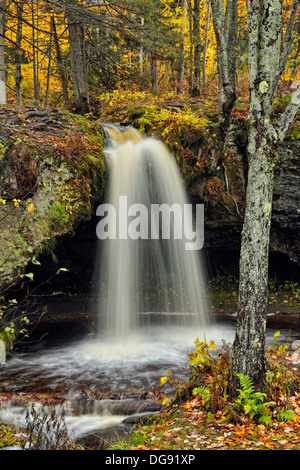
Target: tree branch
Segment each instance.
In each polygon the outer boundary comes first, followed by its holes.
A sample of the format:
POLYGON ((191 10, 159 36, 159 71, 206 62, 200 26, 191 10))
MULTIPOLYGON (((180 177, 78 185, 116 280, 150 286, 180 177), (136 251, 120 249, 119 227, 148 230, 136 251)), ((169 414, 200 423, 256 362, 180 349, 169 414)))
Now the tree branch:
POLYGON ((249 69, 250 87, 250 91, 253 92, 255 91, 255 87, 254 83, 257 76, 258 68, 258 55, 257 51, 259 31, 259 0, 247 0, 247 5, 248 27, 249 34, 248 57, 249 69))
POLYGON ((268 92, 268 98, 272 100, 281 76, 285 69, 292 48, 294 35, 293 34, 294 26, 300 3, 300 0, 293 0, 291 8, 290 16, 287 25, 286 32, 284 40, 283 52, 282 52, 279 64, 278 72, 274 78, 273 83, 268 92))
POLYGON ((292 95, 291 100, 285 110, 282 114, 274 128, 277 133, 279 140, 282 141, 293 124, 295 120, 300 109, 300 85, 292 95))

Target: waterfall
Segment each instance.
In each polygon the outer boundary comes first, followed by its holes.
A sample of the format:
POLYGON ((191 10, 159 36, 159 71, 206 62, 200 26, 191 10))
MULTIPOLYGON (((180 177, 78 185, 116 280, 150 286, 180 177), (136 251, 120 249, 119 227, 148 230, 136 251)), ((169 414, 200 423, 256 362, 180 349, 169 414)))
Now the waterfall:
POLYGON ((99 281, 99 331, 115 337, 123 338, 141 328, 155 324, 202 327, 208 323, 206 279, 201 249, 187 249, 187 243, 192 240, 177 234, 182 227, 182 218, 178 218, 178 214, 184 216, 185 224, 190 223, 189 229, 195 225, 189 202, 175 158, 161 141, 143 135, 131 127, 125 128, 112 125, 104 125, 109 142, 105 150, 108 167, 108 191, 106 205, 97 211, 97 215, 107 216, 101 219, 102 234, 105 221, 106 229, 112 226, 112 231, 101 240, 98 262, 100 266, 99 281), (153 208, 160 208, 162 204, 177 209, 177 213, 169 212, 169 236, 162 236, 161 215, 153 221, 151 217, 153 208), (108 218, 108 209, 114 209, 111 215, 116 216, 108 218), (127 236, 131 229, 132 236, 127 236))

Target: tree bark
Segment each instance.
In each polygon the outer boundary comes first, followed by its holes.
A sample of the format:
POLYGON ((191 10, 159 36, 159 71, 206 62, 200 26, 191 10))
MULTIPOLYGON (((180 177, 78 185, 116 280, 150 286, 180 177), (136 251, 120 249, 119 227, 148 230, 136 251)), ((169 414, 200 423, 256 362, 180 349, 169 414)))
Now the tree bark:
POLYGON ((56 53, 56 58, 58 65, 60 76, 62 87, 64 99, 64 100, 67 106, 70 102, 68 91, 67 79, 66 78, 64 69, 63 64, 62 56, 60 48, 59 41, 57 33, 55 18, 56 17, 52 16, 53 36, 56 53))
POLYGON ((203 79, 202 79, 204 87, 206 84, 206 60, 208 44, 208 35, 209 29, 210 9, 210 0, 207 0, 207 9, 206 24, 205 37, 203 51, 203 79))
POLYGON ((6 1, 5 0, 1 0, 0 5, 0 103, 3 104, 7 104, 6 78, 5 67, 5 63, 4 40, 5 18, 6 5, 6 1))
POLYGON ((45 107, 49 106, 48 105, 49 96, 50 80, 51 65, 52 57, 52 46, 53 32, 54 26, 53 28, 54 20, 54 16, 51 16, 50 36, 50 42, 48 52, 49 50, 49 57, 47 73, 46 93, 45 98, 45 107))
POLYGON ((276 155, 276 149, 272 138, 268 141, 265 137, 268 131, 261 126, 259 137, 256 127, 251 130, 249 140, 249 148, 254 148, 249 157, 249 167, 247 189, 247 197, 245 211, 240 258, 240 269, 239 302, 236 333, 232 354, 232 382, 233 390, 237 389, 236 373, 242 373, 250 377, 257 389, 262 389, 264 384, 266 367, 265 353, 266 319, 268 292, 268 261, 274 174, 274 162, 276 155))
POLYGON ((38 72, 38 50, 36 38, 35 25, 34 0, 31 0, 31 4, 32 24, 32 43, 33 63, 33 67, 34 89, 34 98, 37 102, 39 98, 40 85, 39 83, 38 72))
POLYGON ((84 23, 74 14, 69 11, 67 15, 68 19, 69 33, 70 50, 71 58, 72 78, 73 86, 74 100, 80 102, 88 102, 88 88, 86 72, 85 36, 85 28, 84 23))
MULTIPOLYGON (((268 263, 274 172, 277 161, 277 145, 282 140, 293 123, 300 108, 300 88, 295 92, 290 102, 275 125, 272 120, 274 93, 283 69, 282 64, 287 61, 285 55, 293 38, 290 29, 291 25, 287 28, 285 48, 281 46, 283 25, 281 0, 247 0, 247 7, 249 38, 249 48, 248 53, 250 93, 248 163, 248 175, 245 211, 240 258, 240 272, 239 303, 236 334, 232 352, 232 395, 236 395, 238 386, 237 373, 247 375, 253 382, 257 390, 261 390, 265 383, 266 362, 265 347, 268 289, 268 263)), ((299 0, 294 0, 290 17, 292 24, 296 17, 294 8, 299 5, 299 0)))
POLYGON ((18 105, 22 105, 22 97, 21 86, 22 80, 21 61, 21 57, 22 53, 21 50, 22 34, 23 18, 23 14, 24 0, 21 0, 17 6, 17 18, 18 22, 17 23, 16 46, 16 57, 15 80, 15 87, 16 101, 18 105))
POLYGON ((150 69, 151 77, 151 90, 153 95, 156 96, 158 95, 158 63, 155 51, 151 53, 151 60, 150 65, 151 71, 150 69))
POLYGON ((223 1, 211 0, 211 5, 214 29, 216 38, 217 46, 218 69, 219 81, 219 138, 220 142, 225 144, 228 131, 231 124, 233 108, 236 100, 236 53, 237 31, 237 0, 227 0, 225 13, 223 1))
POLYGON ((178 93, 182 93, 183 91, 184 72, 185 70, 185 44, 186 22, 186 0, 181 0, 181 7, 183 11, 184 23, 182 33, 182 38, 180 44, 180 57, 178 66, 177 85, 177 89, 178 93))
POLYGON ((200 26, 200 0, 194 0, 194 16, 193 14, 194 20, 193 26, 194 48, 194 74, 193 93, 192 91, 193 96, 200 96, 201 69, 201 49, 200 26))

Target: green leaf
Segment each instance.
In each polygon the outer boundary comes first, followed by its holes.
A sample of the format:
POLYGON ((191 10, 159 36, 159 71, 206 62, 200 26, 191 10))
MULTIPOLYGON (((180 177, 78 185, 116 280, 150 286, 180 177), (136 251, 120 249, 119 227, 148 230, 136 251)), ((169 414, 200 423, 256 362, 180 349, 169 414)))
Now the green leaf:
POLYGON ((27 277, 31 279, 32 281, 34 277, 34 274, 32 273, 28 273, 24 275, 26 276, 24 277, 27 277))
POLYGON ((70 271, 68 269, 64 268, 60 268, 57 272, 56 274, 59 274, 61 272, 65 272, 70 271))

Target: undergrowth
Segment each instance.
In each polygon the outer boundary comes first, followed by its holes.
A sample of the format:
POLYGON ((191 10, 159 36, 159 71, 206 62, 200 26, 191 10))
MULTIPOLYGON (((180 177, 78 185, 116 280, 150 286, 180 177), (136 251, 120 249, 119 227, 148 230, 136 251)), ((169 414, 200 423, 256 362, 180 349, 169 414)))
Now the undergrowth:
MULTIPOLYGON (((224 274, 218 274, 212 279, 209 282, 210 291, 213 303, 219 306, 228 306, 233 307, 238 305, 238 297, 239 281, 237 276, 229 273, 224 274)), ((291 308, 299 309, 300 291, 300 283, 293 281, 281 281, 276 278, 269 278, 268 295, 268 299, 269 305, 284 305, 291 308)))
POLYGON ((213 342, 208 343, 195 340, 195 348, 188 356, 188 381, 178 381, 171 371, 166 371, 166 375, 160 379, 162 388, 167 383, 173 387, 173 393, 164 399, 164 410, 159 414, 148 419, 147 423, 139 426, 135 429, 129 440, 117 442, 111 449, 168 449, 191 448, 198 449, 219 447, 224 441, 223 429, 229 429, 228 436, 236 429, 234 448, 256 445, 265 448, 271 448, 273 444, 262 445, 260 438, 264 433, 273 439, 274 444, 292 446, 292 438, 299 449, 300 377, 299 365, 291 364, 291 352, 286 345, 278 344, 279 331, 274 336, 274 343, 268 347, 266 354, 268 364, 265 390, 257 391, 249 377, 239 373, 240 385, 236 399, 230 397, 229 381, 231 364, 229 347, 225 342, 219 350, 213 342), (250 443, 239 446, 237 436, 244 435, 249 432, 250 443), (284 426, 288 426, 287 431, 290 435, 287 441, 284 426))

